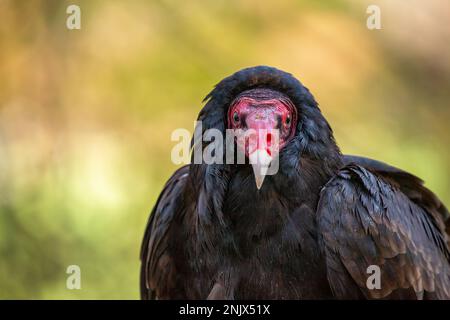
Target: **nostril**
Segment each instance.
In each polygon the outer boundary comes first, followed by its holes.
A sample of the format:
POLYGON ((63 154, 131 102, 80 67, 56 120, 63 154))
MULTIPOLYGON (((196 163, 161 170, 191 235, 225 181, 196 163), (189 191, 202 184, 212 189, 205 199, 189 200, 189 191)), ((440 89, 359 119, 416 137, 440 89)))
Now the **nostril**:
POLYGON ((272 140, 273 138, 271 133, 267 133, 266 138, 267 145, 270 147, 272 143, 272 140))

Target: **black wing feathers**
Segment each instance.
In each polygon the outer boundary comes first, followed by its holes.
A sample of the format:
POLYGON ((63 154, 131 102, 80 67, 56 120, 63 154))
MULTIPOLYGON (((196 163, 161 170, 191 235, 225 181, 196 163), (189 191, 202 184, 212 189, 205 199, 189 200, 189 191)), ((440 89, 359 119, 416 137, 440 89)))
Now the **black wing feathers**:
POLYGON ((390 183, 395 186, 411 200, 419 206, 425 209, 426 212, 431 215, 438 227, 443 230, 447 228, 446 232, 450 237, 450 214, 444 204, 440 201, 436 195, 424 186, 424 182, 418 177, 407 172, 379 161, 363 157, 357 156, 343 155, 343 161, 345 165, 353 163, 361 166, 382 177, 390 183))
POLYGON ((176 259, 179 259, 175 253, 175 248, 174 239, 178 238, 175 234, 177 227, 177 222, 183 215, 183 192, 189 171, 189 166, 184 166, 175 172, 166 184, 157 201, 151 213, 144 236, 141 249, 141 299, 156 299, 173 298, 177 296, 182 296, 183 286, 179 286, 177 282, 179 278, 176 259))
POLYGON ((433 217, 420 206, 411 200, 395 186, 384 179, 358 165, 350 164, 339 172, 322 190, 318 208, 318 222, 324 251, 326 258, 329 282, 337 298, 358 298, 362 296, 369 298, 450 298, 450 255, 445 234, 436 224, 433 217), (381 288, 369 290, 366 284, 367 279, 370 275, 366 269, 371 265, 378 265, 381 270, 381 288))

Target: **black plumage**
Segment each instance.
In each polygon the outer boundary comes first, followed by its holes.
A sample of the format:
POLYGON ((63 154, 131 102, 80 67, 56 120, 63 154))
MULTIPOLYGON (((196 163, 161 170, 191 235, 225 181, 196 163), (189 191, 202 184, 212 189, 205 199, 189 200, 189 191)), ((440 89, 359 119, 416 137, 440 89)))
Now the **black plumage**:
MULTIPOLYGON (((449 225, 449 212, 435 195, 423 186, 423 182, 411 174, 371 159, 342 155, 334 140, 331 128, 321 113, 312 94, 294 76, 274 68, 261 66, 242 70, 221 81, 206 98, 206 104, 197 118, 203 122, 203 131, 214 127, 225 133, 228 109, 235 98, 244 91, 257 88, 271 89, 287 96, 295 106, 298 117, 294 135, 279 153, 279 173, 265 178, 261 189, 257 189, 251 166, 223 164, 191 164, 178 169, 167 183, 152 211, 144 236, 141 252, 141 295, 143 299, 290 299, 369 298, 450 299, 450 255, 445 227, 449 225), (378 265, 381 270, 381 288, 369 290, 366 285, 368 265, 378 265)), ((200 143, 205 147, 207 142, 194 141, 193 145, 200 143)))

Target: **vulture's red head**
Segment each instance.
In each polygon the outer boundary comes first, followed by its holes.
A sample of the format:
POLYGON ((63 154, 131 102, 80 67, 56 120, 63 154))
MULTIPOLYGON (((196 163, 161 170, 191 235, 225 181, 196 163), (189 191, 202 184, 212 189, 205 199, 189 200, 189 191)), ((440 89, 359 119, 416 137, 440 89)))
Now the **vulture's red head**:
POLYGON ((227 128, 241 131, 241 138, 238 138, 236 142, 238 147, 243 151, 250 161, 254 170, 255 178, 258 189, 262 186, 267 169, 274 156, 278 156, 279 151, 283 148, 294 135, 297 122, 297 110, 289 97, 282 93, 268 88, 257 88, 244 91, 237 96, 228 108, 227 123, 227 128))
POLYGON ((261 188, 269 164, 276 155, 279 160, 279 167, 287 176, 297 172, 302 159, 310 164, 315 162, 319 166, 327 168, 327 161, 339 154, 330 127, 322 115, 312 94, 295 78, 290 74, 271 67, 259 66, 241 70, 221 81, 205 99, 207 103, 200 113, 198 120, 202 121, 203 131, 213 128, 220 130, 225 134, 226 129, 234 129, 244 133, 245 139, 237 139, 236 144, 244 153, 253 167, 257 189, 261 188))

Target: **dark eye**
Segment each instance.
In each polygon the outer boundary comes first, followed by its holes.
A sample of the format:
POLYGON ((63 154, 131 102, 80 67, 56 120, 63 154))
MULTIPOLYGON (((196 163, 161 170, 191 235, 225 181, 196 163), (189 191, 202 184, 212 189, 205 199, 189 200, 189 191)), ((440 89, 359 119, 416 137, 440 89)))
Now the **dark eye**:
POLYGON ((238 123, 240 121, 239 114, 235 111, 233 115, 233 119, 235 123, 238 123))
POLYGON ((285 122, 287 126, 288 125, 289 126, 291 122, 291 118, 290 115, 288 115, 285 122))

